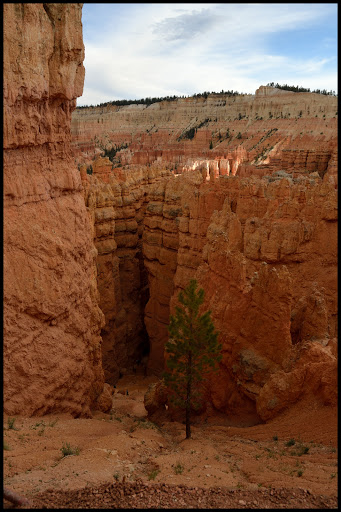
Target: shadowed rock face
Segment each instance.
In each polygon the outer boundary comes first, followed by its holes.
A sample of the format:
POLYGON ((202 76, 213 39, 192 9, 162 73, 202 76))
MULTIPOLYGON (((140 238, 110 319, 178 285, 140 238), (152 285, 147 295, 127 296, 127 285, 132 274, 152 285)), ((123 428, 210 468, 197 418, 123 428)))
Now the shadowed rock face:
POLYGON ((70 412, 75 415, 87 415, 102 390, 104 381, 101 360, 101 343, 100 330, 104 320, 103 314, 99 308, 96 278, 96 255, 89 217, 84 204, 80 177, 70 149, 70 133, 71 113, 75 106, 75 99, 82 94, 84 75, 84 48, 82 39, 81 4, 4 4, 4 22, 6 29, 4 36, 4 409, 7 414, 33 415, 57 411, 70 412))
MULTIPOLYGON (((256 178, 223 177, 207 182, 199 170, 176 176, 152 166, 110 171, 109 161, 104 182, 101 178, 104 163, 97 159, 92 177, 82 173, 88 203, 93 205, 95 226, 103 239, 95 238, 97 244, 107 244, 110 219, 118 219, 110 230, 112 258, 120 261, 111 267, 118 269, 119 276, 112 280, 112 289, 121 302, 110 302, 110 294, 99 284, 102 302, 108 305, 108 319, 121 328, 103 329, 108 332, 106 350, 103 354, 103 364, 115 380, 115 372, 109 368, 114 358, 120 368, 130 365, 128 353, 138 354, 142 341, 138 345, 138 334, 143 318, 149 341, 148 370, 160 376, 164 366, 164 346, 168 336, 169 315, 174 311, 179 290, 185 288, 191 278, 196 278, 207 294, 205 306, 210 309, 223 346, 223 358, 218 375, 210 377, 206 392, 207 403, 220 412, 237 416, 244 414, 260 419, 268 419, 299 399, 305 393, 312 392, 335 404, 336 362, 334 350, 336 332, 337 294, 337 192, 333 183, 322 181, 321 177, 295 179, 274 174, 272 178, 256 178), (142 290, 149 289, 148 298, 142 303, 139 293, 129 294, 126 290, 142 290), (321 354, 312 365, 307 353, 321 354), (105 201, 110 201, 111 213, 106 216, 105 201), (124 270, 127 258, 130 263, 129 271, 124 270), (129 327, 135 335, 126 335, 129 327)), ((109 275, 116 276, 107 261, 109 275)))

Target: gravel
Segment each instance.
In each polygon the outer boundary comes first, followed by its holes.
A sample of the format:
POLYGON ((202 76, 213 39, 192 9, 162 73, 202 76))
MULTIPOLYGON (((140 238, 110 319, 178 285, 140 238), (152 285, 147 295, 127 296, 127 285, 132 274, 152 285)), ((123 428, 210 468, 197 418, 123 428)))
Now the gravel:
MULTIPOLYGON (((221 487, 214 487, 207 489, 182 485, 154 484, 145 483, 141 480, 134 482, 117 482, 95 488, 87 487, 81 490, 65 491, 59 491, 51 490, 42 492, 30 498, 30 509, 81 508, 95 508, 99 509, 112 508, 202 508, 213 509, 218 508, 222 509, 233 508, 239 509, 246 508, 256 509, 262 508, 281 509, 320 509, 337 508, 337 498, 320 495, 314 495, 304 489, 260 489, 255 491, 241 490, 243 489, 233 490, 221 487)), ((8 502, 4 502, 4 508, 10 508, 8 502)))

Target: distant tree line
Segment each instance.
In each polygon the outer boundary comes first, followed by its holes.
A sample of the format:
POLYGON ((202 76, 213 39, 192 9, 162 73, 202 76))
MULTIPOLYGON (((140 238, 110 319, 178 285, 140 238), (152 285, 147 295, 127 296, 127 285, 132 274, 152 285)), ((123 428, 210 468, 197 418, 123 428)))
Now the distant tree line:
POLYGON ((330 91, 325 90, 327 89, 319 90, 321 89, 316 89, 311 91, 310 88, 305 88, 300 86, 286 85, 288 84, 281 85, 277 83, 276 84, 273 82, 271 82, 267 84, 267 86, 274 87, 279 89, 286 90, 294 92, 308 92, 321 94, 326 95, 331 95, 336 96, 336 95, 335 91, 330 90, 330 91))
MULTIPOLYGON (((136 100, 115 100, 102 103, 95 106, 98 107, 105 107, 113 105, 117 106, 121 106, 133 104, 144 104, 149 105, 153 103, 164 101, 173 101, 179 98, 185 98, 185 96, 181 96, 172 95, 174 96, 158 97, 149 97, 136 100)), ((78 109, 84 108, 88 108, 90 107, 85 105, 83 106, 77 106, 78 109)), ((90 106, 93 107, 93 105, 90 106)))
MULTIPOLYGON (((220 93, 214 92, 210 92, 206 91, 202 93, 196 93, 192 95, 184 96, 185 95, 180 96, 172 95, 174 96, 156 97, 149 97, 136 100, 114 100, 98 104, 96 107, 119 106, 134 104, 142 104, 149 105, 153 103, 165 101, 174 101, 178 99, 190 98, 191 97, 195 98, 204 97, 206 100, 209 95, 221 95, 234 96, 244 94, 236 91, 230 90, 226 91, 222 90, 220 93)), ((77 106, 77 109, 89 108, 88 104, 81 106, 77 106)), ((89 106, 91 107, 95 107, 92 105, 89 106)))

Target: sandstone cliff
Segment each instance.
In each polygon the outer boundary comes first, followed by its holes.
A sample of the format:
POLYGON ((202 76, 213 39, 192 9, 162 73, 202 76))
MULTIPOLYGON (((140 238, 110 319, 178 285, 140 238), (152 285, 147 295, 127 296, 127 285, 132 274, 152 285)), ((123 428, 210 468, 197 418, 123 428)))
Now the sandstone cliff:
POLYGON ((149 289, 142 251, 142 241, 143 225, 148 198, 149 186, 171 173, 164 170, 155 168, 137 168, 133 172, 117 169, 112 172, 110 160, 99 158, 93 162, 93 175, 87 175, 85 167, 81 168, 81 174, 84 186, 85 203, 92 219, 94 240, 98 253, 97 259, 98 287, 101 309, 105 316, 105 324, 102 329, 103 347, 103 365, 106 381, 114 385, 123 370, 132 368, 148 351, 149 346, 144 321, 144 309, 149 297, 149 289))
POLYGON ((87 415, 102 391, 104 382, 101 359, 101 343, 100 330, 104 320, 99 308, 96 278, 96 251, 94 247, 90 220, 84 204, 81 181, 70 147, 71 137, 70 132, 71 114, 76 104, 75 98, 82 94, 84 77, 81 13, 82 4, 4 4, 4 151, 4 410, 9 415, 33 415, 63 411, 78 415, 87 415))
POLYGON ((333 183, 325 182, 318 174, 295 178, 283 171, 274 172, 270 177, 240 178, 236 176, 223 176, 207 181, 205 173, 195 171, 176 176, 157 167, 132 167, 126 170, 112 169, 108 158, 94 161, 92 177, 82 171, 88 207, 93 211, 96 244, 98 248, 99 288, 103 310, 107 321, 103 333, 104 340, 103 363, 108 381, 114 383, 122 367, 132 366, 132 357, 141 357, 141 350, 149 350, 148 368, 150 372, 160 375, 164 367, 164 346, 168 336, 169 314, 174 311, 179 289, 185 288, 191 278, 196 278, 206 291, 206 306, 210 308, 223 345, 223 358, 219 374, 211 377, 207 391, 208 414, 218 411, 236 417, 247 416, 255 421, 269 418, 311 392, 327 404, 336 404, 337 266, 337 191, 333 183))

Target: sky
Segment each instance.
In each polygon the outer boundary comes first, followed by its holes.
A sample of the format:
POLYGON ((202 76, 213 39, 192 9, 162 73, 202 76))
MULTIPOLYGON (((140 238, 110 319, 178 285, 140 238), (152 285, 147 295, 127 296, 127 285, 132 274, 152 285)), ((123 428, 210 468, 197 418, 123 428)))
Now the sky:
POLYGON ((84 3, 82 11, 83 37, 85 48, 85 78, 83 95, 77 101, 77 105, 97 105, 104 102, 122 99, 140 99, 148 97, 187 96, 203 92, 217 92, 230 90, 254 94, 259 86, 272 82, 337 92, 337 3, 121 3, 84 3))

